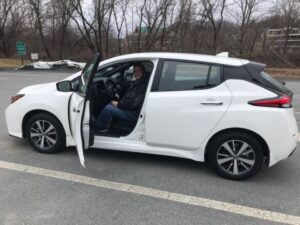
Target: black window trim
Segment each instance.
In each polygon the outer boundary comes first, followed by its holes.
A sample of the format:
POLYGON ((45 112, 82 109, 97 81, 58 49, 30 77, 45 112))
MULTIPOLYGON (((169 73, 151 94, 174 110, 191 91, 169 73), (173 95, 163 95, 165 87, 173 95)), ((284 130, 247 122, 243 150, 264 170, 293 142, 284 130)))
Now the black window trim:
POLYGON ((209 89, 214 88, 220 85, 224 82, 224 75, 223 64, 213 63, 201 61, 192 60, 176 59, 163 58, 159 58, 158 61, 157 67, 155 72, 153 81, 152 83, 151 92, 165 92, 184 91, 193 91, 209 89), (194 89, 186 90, 171 90, 173 91, 168 90, 162 91, 163 90, 158 90, 159 85, 161 76, 162 74, 163 66, 165 61, 177 62, 190 63, 201 64, 208 65, 209 67, 208 75, 207 78, 206 87, 194 89), (208 81, 210 77, 210 73, 212 66, 219 66, 220 68, 220 83, 217 85, 208 86, 208 81))
MULTIPOLYGON (((121 69, 126 68, 128 66, 132 66, 137 62, 148 62, 152 63, 152 70, 150 75, 152 75, 154 68, 155 70, 155 65, 152 60, 153 59, 146 59, 144 60, 129 60, 127 61, 125 60, 121 62, 118 63, 123 64, 101 75, 101 77, 108 77, 112 74, 116 72, 121 69)), ((108 64, 110 65, 105 65, 104 67, 100 68, 97 69, 96 73, 103 69, 108 68, 108 67, 116 65, 117 63, 116 64, 112 63, 108 64)), ((81 78, 82 72, 81 70, 81 74, 69 81, 73 82, 71 83, 75 82, 81 78)), ((96 77, 95 75, 94 79, 94 81, 96 77)))

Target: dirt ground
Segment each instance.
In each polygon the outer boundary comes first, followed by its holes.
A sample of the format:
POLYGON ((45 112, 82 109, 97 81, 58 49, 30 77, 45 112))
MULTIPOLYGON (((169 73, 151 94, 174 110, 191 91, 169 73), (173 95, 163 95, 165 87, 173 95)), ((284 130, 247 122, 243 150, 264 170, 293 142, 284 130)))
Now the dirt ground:
MULTIPOLYGON (((17 59, 0 58, 0 69, 2 68, 9 69, 11 68, 12 69, 16 68, 22 65, 21 62, 21 58, 17 59)), ((24 64, 30 63, 30 60, 24 60, 24 64)))

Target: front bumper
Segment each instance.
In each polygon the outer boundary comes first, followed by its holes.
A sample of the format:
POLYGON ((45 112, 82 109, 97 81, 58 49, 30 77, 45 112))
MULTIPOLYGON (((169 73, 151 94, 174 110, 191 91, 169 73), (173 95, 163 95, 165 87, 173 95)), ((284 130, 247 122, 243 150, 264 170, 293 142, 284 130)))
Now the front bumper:
POLYGON ((6 125, 8 130, 8 134, 11 136, 17 137, 19 138, 23 138, 22 129, 22 118, 24 118, 20 115, 20 111, 15 109, 14 104, 11 105, 9 105, 5 111, 5 115, 6 125))

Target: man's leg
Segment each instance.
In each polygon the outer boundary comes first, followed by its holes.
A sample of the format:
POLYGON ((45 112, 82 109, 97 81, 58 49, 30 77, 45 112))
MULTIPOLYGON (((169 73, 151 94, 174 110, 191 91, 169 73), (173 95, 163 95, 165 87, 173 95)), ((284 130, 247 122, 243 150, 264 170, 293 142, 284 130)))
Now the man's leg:
POLYGON ((109 129, 110 127, 111 122, 114 117, 118 119, 124 120, 127 121, 134 121, 135 119, 135 115, 131 113, 120 109, 111 105, 112 104, 107 104, 101 112, 97 119, 97 125, 98 129, 109 129))
POLYGON ((97 118, 96 122, 97 126, 97 128, 102 130, 103 129, 109 128, 111 120, 112 120, 112 116, 110 112, 110 109, 112 105, 111 104, 107 104, 102 110, 101 112, 97 118))

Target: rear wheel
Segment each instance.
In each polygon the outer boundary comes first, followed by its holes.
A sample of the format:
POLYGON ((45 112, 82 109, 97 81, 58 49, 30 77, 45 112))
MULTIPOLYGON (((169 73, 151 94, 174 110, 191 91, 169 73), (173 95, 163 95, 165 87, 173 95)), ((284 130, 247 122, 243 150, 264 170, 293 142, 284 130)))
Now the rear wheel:
POLYGON ((210 163, 215 170, 217 172, 222 176, 231 179, 235 180, 239 180, 246 179, 254 175, 258 172, 261 167, 263 160, 263 150, 260 142, 256 140, 254 136, 245 132, 227 132, 219 135, 213 140, 208 148, 208 158, 210 163))
POLYGON ((58 120, 54 117, 46 113, 41 113, 31 116, 27 122, 25 130, 27 139, 33 148, 39 152, 46 153, 54 153, 62 151, 65 147, 65 135, 64 130, 62 126, 58 120))

